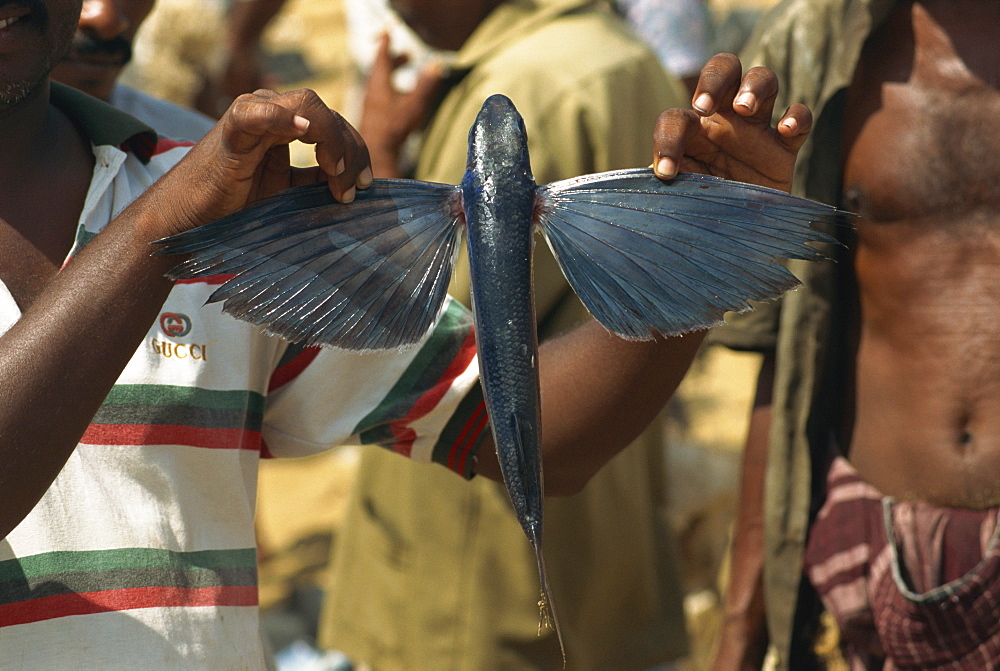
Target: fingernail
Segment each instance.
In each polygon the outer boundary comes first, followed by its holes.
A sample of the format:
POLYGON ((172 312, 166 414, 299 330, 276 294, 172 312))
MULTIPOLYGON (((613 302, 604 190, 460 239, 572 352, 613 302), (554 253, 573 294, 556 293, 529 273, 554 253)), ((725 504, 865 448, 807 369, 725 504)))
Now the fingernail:
POLYGON ((798 122, 794 119, 790 118, 782 121, 780 125, 786 129, 790 134, 795 134, 798 130, 798 122))
POLYGON ((693 103, 693 108, 697 111, 703 114, 708 114, 712 107, 713 103, 711 96, 706 93, 702 93, 697 97, 693 103))
POLYGON ((345 171, 346 167, 345 161, 343 157, 339 160, 334 172, 334 176, 337 176, 341 174, 345 171))
POLYGON ((360 173, 357 182, 357 186, 363 189, 367 188, 372 185, 373 179, 373 174, 371 168, 367 167, 360 173))
POLYGON ((659 177, 674 177, 678 171, 675 163, 671 158, 663 157, 657 162, 655 171, 659 177))
POLYGON ((343 192, 341 199, 341 203, 349 203, 353 201, 355 197, 356 191, 355 187, 352 186, 343 192))
POLYGON ((735 100, 735 104, 744 107, 749 111, 753 110, 755 100, 753 94, 745 92, 738 95, 735 100))
POLYGON ((310 121, 302 116, 295 115, 293 122, 295 127, 302 133, 307 132, 310 126, 310 121))

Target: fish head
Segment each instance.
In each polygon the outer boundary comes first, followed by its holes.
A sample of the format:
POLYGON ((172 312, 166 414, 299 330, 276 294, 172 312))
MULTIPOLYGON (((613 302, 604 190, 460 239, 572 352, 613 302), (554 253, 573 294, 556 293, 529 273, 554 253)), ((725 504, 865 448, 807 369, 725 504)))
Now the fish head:
POLYGON ((534 184, 530 168, 526 131, 523 119, 510 99, 500 94, 494 94, 485 101, 469 133, 468 170, 477 172, 484 175, 504 174, 534 184))

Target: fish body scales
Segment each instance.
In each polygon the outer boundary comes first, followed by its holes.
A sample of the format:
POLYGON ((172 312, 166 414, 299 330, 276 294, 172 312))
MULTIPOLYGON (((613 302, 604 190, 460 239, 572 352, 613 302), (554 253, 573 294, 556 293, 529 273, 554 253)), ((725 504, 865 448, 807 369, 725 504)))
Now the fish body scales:
POLYGON ((541 550, 543 485, 542 481, 540 395, 537 366, 538 355, 537 330, 532 285, 533 212, 537 187, 531 174, 525 133, 521 117, 508 99, 496 95, 486 102, 470 132, 468 167, 461 186, 465 213, 471 278, 471 291, 482 384, 503 478, 516 515, 537 557, 542 593, 540 605, 543 620, 555 624, 541 550))
POLYGON ((532 223, 535 183, 531 176, 525 137, 520 118, 509 104, 487 102, 470 132, 469 166, 462 184, 472 282, 471 289, 483 388, 490 414, 502 471, 520 522, 529 537, 538 533, 541 520, 540 437, 540 406, 537 368, 537 340, 531 276, 532 223))

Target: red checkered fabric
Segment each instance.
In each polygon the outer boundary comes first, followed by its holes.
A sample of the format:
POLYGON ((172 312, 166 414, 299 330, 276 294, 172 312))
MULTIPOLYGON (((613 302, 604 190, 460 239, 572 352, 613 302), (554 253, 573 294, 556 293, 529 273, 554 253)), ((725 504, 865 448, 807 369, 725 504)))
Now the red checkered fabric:
POLYGON ((1000 549, 998 545, 997 508, 982 511, 938 507, 920 501, 895 503, 863 480, 844 458, 836 458, 827 478, 827 500, 812 528, 805 557, 806 571, 826 606, 840 626, 852 669, 1000 669, 1000 549))

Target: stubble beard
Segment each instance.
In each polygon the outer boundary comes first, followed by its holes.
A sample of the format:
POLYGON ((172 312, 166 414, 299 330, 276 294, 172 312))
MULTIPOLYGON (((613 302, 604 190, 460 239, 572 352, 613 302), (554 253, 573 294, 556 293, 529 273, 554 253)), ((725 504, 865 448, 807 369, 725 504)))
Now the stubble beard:
POLYGON ((32 6, 36 12, 33 17, 44 36, 44 56, 39 55, 37 63, 19 79, 0 81, 0 106, 9 107, 18 104, 29 96, 40 86, 47 81, 48 76, 69 50, 76 29, 79 13, 72 17, 72 21, 67 19, 56 25, 50 25, 52 18, 44 4, 35 0, 29 0, 23 3, 32 6))

